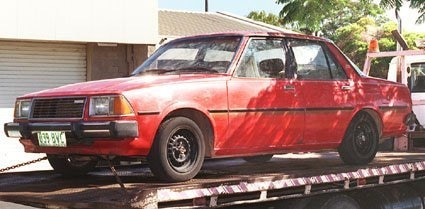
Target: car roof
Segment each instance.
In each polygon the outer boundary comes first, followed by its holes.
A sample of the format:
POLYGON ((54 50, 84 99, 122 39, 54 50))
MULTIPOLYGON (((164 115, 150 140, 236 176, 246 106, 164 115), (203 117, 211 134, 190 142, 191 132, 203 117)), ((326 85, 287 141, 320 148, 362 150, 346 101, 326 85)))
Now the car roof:
POLYGON ((237 31, 233 32, 213 33, 194 35, 176 39, 177 40, 191 39, 196 38, 209 37, 230 36, 234 36, 253 37, 283 37, 296 38, 321 41, 330 42, 332 42, 330 40, 323 38, 315 36, 298 33, 276 32, 255 31, 237 31))

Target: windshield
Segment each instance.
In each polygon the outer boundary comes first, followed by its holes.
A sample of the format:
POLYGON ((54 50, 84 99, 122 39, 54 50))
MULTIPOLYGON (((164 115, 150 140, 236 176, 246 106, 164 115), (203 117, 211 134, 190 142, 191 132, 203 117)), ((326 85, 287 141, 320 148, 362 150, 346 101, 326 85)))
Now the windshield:
POLYGON ((179 74, 186 73, 226 73, 235 54, 240 43, 241 37, 225 36, 227 37, 206 37, 173 41, 161 47, 147 60, 132 73, 133 76, 141 74, 150 73, 162 74, 169 73, 175 73, 179 74))

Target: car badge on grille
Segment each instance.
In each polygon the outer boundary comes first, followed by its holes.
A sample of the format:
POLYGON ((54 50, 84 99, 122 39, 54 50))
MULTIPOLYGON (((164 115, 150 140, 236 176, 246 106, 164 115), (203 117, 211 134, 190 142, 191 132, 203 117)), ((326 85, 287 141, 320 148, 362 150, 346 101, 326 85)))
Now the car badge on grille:
POLYGON ((74 104, 80 104, 84 103, 84 100, 74 100, 74 104))

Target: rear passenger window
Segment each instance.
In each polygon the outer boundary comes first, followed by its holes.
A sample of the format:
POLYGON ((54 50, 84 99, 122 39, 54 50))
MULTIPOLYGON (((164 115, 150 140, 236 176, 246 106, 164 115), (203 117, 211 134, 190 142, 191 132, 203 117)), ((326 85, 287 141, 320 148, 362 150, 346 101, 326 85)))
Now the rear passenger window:
POLYGON ((307 40, 303 40, 291 39, 289 41, 289 45, 292 50, 295 60, 297 68, 297 78, 307 80, 319 80, 346 79, 347 77, 341 66, 335 60, 332 55, 327 48, 320 42, 307 40))

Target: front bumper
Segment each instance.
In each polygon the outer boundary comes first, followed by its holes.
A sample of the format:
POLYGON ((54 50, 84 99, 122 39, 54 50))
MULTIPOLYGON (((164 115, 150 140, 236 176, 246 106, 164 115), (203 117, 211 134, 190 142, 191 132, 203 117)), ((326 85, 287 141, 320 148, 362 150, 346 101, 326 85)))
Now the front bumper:
POLYGON ((66 132, 67 136, 75 139, 100 138, 117 139, 138 137, 138 125, 136 121, 110 121, 106 122, 51 122, 19 123, 8 123, 4 124, 4 131, 6 136, 20 138, 31 139, 34 134, 41 131, 62 131, 66 132))

